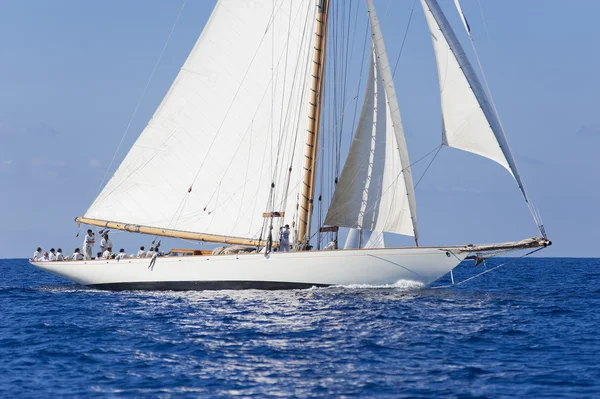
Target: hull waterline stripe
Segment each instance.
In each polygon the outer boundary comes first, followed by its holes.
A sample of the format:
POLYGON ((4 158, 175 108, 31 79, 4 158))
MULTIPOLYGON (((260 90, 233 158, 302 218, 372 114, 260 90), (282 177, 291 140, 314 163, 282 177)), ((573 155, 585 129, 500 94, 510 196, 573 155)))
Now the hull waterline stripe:
POLYGON ((305 289, 316 287, 327 287, 331 284, 304 283, 269 281, 157 281, 155 282, 133 282, 111 283, 98 284, 88 285, 88 287, 104 290, 116 291, 133 290, 180 291, 199 290, 243 290, 247 289, 266 290, 282 290, 305 289))

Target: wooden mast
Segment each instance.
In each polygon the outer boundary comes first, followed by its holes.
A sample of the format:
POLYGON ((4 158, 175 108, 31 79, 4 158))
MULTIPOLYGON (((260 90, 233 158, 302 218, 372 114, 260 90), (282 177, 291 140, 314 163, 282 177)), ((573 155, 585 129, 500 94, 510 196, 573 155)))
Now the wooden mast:
POLYGON ((301 246, 307 245, 310 239, 310 223, 313 209, 314 189, 316 174, 316 163, 321 110, 324 75, 326 45, 327 43, 327 29, 329 6, 329 0, 319 0, 316 22, 313 65, 311 89, 311 94, 309 104, 309 110, 305 156, 303 187, 299 207, 299 226, 297 239, 301 242, 301 246))
MULTIPOLYGON (((79 217, 74 220, 79 223, 117 230, 121 230, 130 232, 175 238, 216 243, 221 243, 237 245, 258 246, 266 246, 266 241, 262 240, 241 238, 183 231, 170 229, 166 229, 130 224, 120 223, 82 217, 79 217)), ((279 243, 275 241, 271 246, 278 247, 279 243)))

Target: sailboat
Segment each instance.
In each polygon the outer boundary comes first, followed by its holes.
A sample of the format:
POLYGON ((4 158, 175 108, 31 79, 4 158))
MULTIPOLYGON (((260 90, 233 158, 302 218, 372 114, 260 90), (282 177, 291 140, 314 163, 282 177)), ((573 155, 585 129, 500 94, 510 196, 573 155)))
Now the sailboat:
POLYGON ((82 285, 111 290, 132 289, 180 290, 211 289, 292 289, 352 284, 385 285, 407 280, 428 285, 447 274, 468 256, 483 259, 499 252, 542 248, 551 244, 525 189, 493 105, 436 0, 420 0, 431 34, 439 75, 443 124, 442 145, 474 153, 499 163, 512 175, 539 229, 540 236, 510 243, 454 246, 419 246, 415 193, 408 151, 388 56, 373 1, 366 0, 371 36, 369 65, 363 105, 349 151, 323 222, 312 226, 317 176, 321 129, 331 0, 219 0, 200 36, 163 101, 110 180, 77 223, 107 229, 203 242, 258 248, 256 252, 217 255, 201 250, 190 256, 164 256, 151 259, 119 259, 48 262, 30 261, 39 268, 82 285), (340 227, 358 232, 389 233, 414 237, 414 247, 387 247, 376 244, 329 250, 312 249, 315 235, 330 234, 335 238, 340 227), (292 251, 278 251, 278 233, 285 224, 291 227, 292 251))

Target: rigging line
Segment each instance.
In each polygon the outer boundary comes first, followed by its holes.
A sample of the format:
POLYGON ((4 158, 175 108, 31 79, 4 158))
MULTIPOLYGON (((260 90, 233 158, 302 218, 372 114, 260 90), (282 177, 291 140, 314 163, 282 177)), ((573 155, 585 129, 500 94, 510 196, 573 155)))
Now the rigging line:
MULTIPOLYGON (((312 37, 308 32, 309 21, 313 21, 313 26, 317 19, 311 17, 311 13, 307 11, 305 19, 296 57, 296 65, 293 76, 290 94, 285 112, 285 117, 283 117, 283 105, 282 108, 282 124, 296 126, 293 142, 287 143, 287 135, 284 143, 280 141, 277 154, 278 160, 281 148, 286 147, 286 143, 291 146, 288 153, 291 152, 291 158, 289 162, 290 169, 293 164, 296 147, 300 126, 299 120, 303 102, 296 106, 298 108, 294 113, 292 99, 298 86, 300 89, 301 98, 305 98, 303 90, 306 90, 307 85, 305 83, 309 75, 308 67, 311 61, 310 57, 306 57, 304 65, 301 61, 304 46, 310 46, 312 37), (303 76, 299 71, 304 70, 303 76)), ((277 180, 277 171, 274 171, 273 181, 277 180)), ((287 64, 287 50, 290 42, 286 48, 286 66, 287 64)), ((280 135, 284 134, 282 125, 280 135)), ((308 6, 310 10, 312 6, 309 2, 308 6)), ((291 32, 291 21, 290 26, 288 33, 291 32)), ((287 75, 287 66, 285 72, 287 75)))
POLYGON ((414 0, 412 6, 407 25, 403 38, 400 50, 397 58, 396 61, 392 75, 392 77, 394 77, 398 66, 401 55, 402 55, 405 44, 409 30, 411 23, 416 3, 417 0, 414 0))
MULTIPOLYGON (((442 146, 441 144, 420 158, 413 162, 405 168, 400 170, 397 175, 388 186, 375 200, 373 204, 368 208, 364 210, 364 213, 370 212, 376 206, 383 196, 387 194, 387 192, 395 186, 399 178, 405 170, 410 168, 421 161, 426 158, 434 152, 439 150, 442 146)), ((356 224, 351 227, 357 227, 356 224)), ((337 214, 331 215, 336 216, 337 214)), ((364 165, 365 163, 361 164, 364 165)))
MULTIPOLYGON (((293 132, 287 145, 290 146, 287 153, 290 154, 289 165, 285 177, 283 186, 281 187, 283 198, 279 203, 272 206, 277 206, 282 209, 286 209, 290 192, 290 186, 292 178, 293 168, 295 157, 297 150, 298 137, 300 136, 301 125, 300 120, 303 107, 307 98, 306 94, 309 86, 306 83, 310 75, 309 68, 312 61, 310 57, 306 57, 304 64, 304 68, 302 70, 302 46, 300 44, 297 57, 297 65, 294 72, 294 77, 292 85, 292 91, 296 90, 295 87, 299 87, 299 93, 302 99, 294 108, 292 105, 291 94, 285 117, 286 123, 297 127, 289 129, 293 132), (299 76, 298 85, 296 85, 296 76, 299 76)), ((311 45, 313 36, 308 31, 309 21, 313 21, 313 27, 316 22, 316 18, 311 17, 311 13, 307 11, 302 32, 301 43, 305 43, 309 46, 311 45)), ((296 217, 292 217, 291 221, 293 226, 296 217)), ((283 224, 283 219, 279 224, 283 224)), ((310 2, 307 6, 311 7, 310 2)))
POLYGON ((417 182, 414 187, 416 189, 421 181, 422 180, 436 158, 443 146, 443 144, 440 144, 440 145, 437 150, 437 151, 431 160, 423 173, 417 182))
MULTIPOLYGON (((363 51, 361 59, 362 60, 360 68, 359 78, 356 92, 354 112, 353 119, 352 129, 350 134, 354 134, 357 119, 358 97, 360 95, 360 91, 364 67, 366 63, 365 58, 367 46, 367 40, 369 36, 369 23, 366 24, 364 43, 363 44, 363 51)), ((370 53, 371 58, 373 53, 370 53)), ((373 48, 370 45, 369 48, 373 48)))
MULTIPOLYGON (((344 52, 343 75, 342 93, 339 113, 340 125, 336 147, 335 170, 335 177, 339 176, 341 159, 341 149, 342 141, 345 119, 344 115, 347 102, 347 94, 349 74, 349 69, 350 61, 352 58, 354 47, 353 45, 355 40, 356 28, 353 32, 351 40, 350 39, 350 23, 348 23, 344 37, 346 39, 345 44, 343 47, 344 52)), ((347 21, 351 21, 352 9, 352 2, 348 9, 348 17, 347 21)), ((355 24, 359 14, 356 11, 355 24)))
POLYGON ((187 2, 187 0, 184 0, 174 23, 170 31, 161 51, 139 100, 128 123, 121 139, 106 170, 105 174, 97 191, 96 197, 99 195, 109 172, 123 143, 125 138, 138 111, 144 99, 150 84, 167 48, 173 33, 178 23, 187 2))
MULTIPOLYGON (((501 133, 504 137, 505 144, 511 154, 510 146, 506 138, 506 131, 496 105, 496 103, 492 95, 488 80, 484 70, 472 35, 468 31, 468 34, 477 62, 481 74, 485 85, 485 89, 488 96, 494 113, 502 131, 501 133)), ((531 203, 529 194, 522 183, 523 182, 518 182, 519 187, 521 190, 526 203, 531 214, 539 230, 543 237, 546 237, 545 229, 541 220, 541 219, 531 203)), ((516 160, 513 159, 516 168, 516 160)), ((483 11, 481 8, 481 10, 483 19, 483 11)), ((485 25, 485 18, 484 23, 485 25)))
MULTIPOLYGON (((258 44, 255 52, 250 61, 248 66, 245 71, 240 83, 224 115, 212 141, 210 145, 207 150, 207 155, 211 151, 212 148, 220 134, 221 130, 222 129, 241 90, 251 68, 254 64, 254 62, 259 53, 261 47, 267 36, 271 21, 270 20, 267 29, 261 38, 258 44)), ((208 156, 203 159, 203 160, 190 186, 191 187, 194 185, 205 163, 208 158, 208 156)))
POLYGON ((391 6, 392 0, 389 0, 388 4, 384 13, 383 19, 384 21, 386 17, 387 17, 390 6, 391 6))
POLYGON ((372 254, 368 254, 367 252, 367 256, 368 256, 387 262, 404 269, 422 278, 423 278, 423 276, 407 267, 404 266, 400 264, 381 257, 372 254))
POLYGON ((450 287, 461 285, 476 278, 480 277, 492 271, 511 264, 523 258, 541 250, 546 248, 545 247, 541 247, 533 250, 519 257, 512 260, 512 261, 501 264, 490 269, 487 269, 484 271, 459 282, 454 284, 441 286, 431 287, 429 288, 433 289, 452 288, 450 287))
MULTIPOLYGON (((270 151, 271 156, 269 158, 270 166, 270 170, 273 171, 273 156, 272 158, 273 150, 274 128, 274 115, 275 97, 277 81, 277 73, 275 70, 275 19, 274 15, 275 11, 275 0, 273 2, 273 13, 272 19, 273 23, 271 31, 271 80, 273 83, 271 86, 271 108, 269 122, 269 126, 270 134, 268 138, 269 139, 270 151)), ((270 197, 272 194, 272 187, 269 194, 270 197)), ((287 48, 286 50, 286 56, 287 54, 287 48)), ((287 56, 286 59, 287 62, 287 56)))
MULTIPOLYGON (((282 105, 280 110, 279 123, 279 138, 277 155, 276 162, 276 168, 279 162, 280 151, 282 146, 283 129, 284 121, 284 106, 286 98, 285 98, 287 79, 287 71, 290 39, 290 35, 292 30, 292 4, 290 1, 290 9, 289 13, 288 22, 286 45, 283 82, 282 99, 281 97, 282 105)), ((275 173, 277 172, 273 171, 274 175, 272 180, 275 181, 275 173)))
POLYGON ((488 40, 488 42, 491 46, 491 40, 487 23, 484 13, 482 5, 480 1, 481 0, 477 0, 477 2, 479 6, 481 16, 483 21, 485 33, 488 40))

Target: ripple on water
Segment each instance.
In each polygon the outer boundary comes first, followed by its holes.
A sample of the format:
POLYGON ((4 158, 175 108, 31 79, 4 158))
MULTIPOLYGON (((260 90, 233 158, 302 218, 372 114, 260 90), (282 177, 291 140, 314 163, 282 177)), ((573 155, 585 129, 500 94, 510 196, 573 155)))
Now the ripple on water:
MULTIPOLYGON (((567 268, 560 259, 526 259, 454 289, 430 289, 406 280, 387 286, 342 286, 278 292, 248 291, 172 292, 108 292, 79 287, 35 270, 22 260, 0 261, 0 310, 0 397, 74 396, 247 397, 297 396, 302 397, 346 396, 423 397, 600 397, 600 370, 595 354, 599 346, 600 315, 589 310, 597 308, 600 282, 588 276, 596 260, 568 260, 567 268)), ((471 265, 459 267, 454 274, 457 280, 478 272, 471 265)), ((447 276, 438 285, 449 284, 447 276)))

